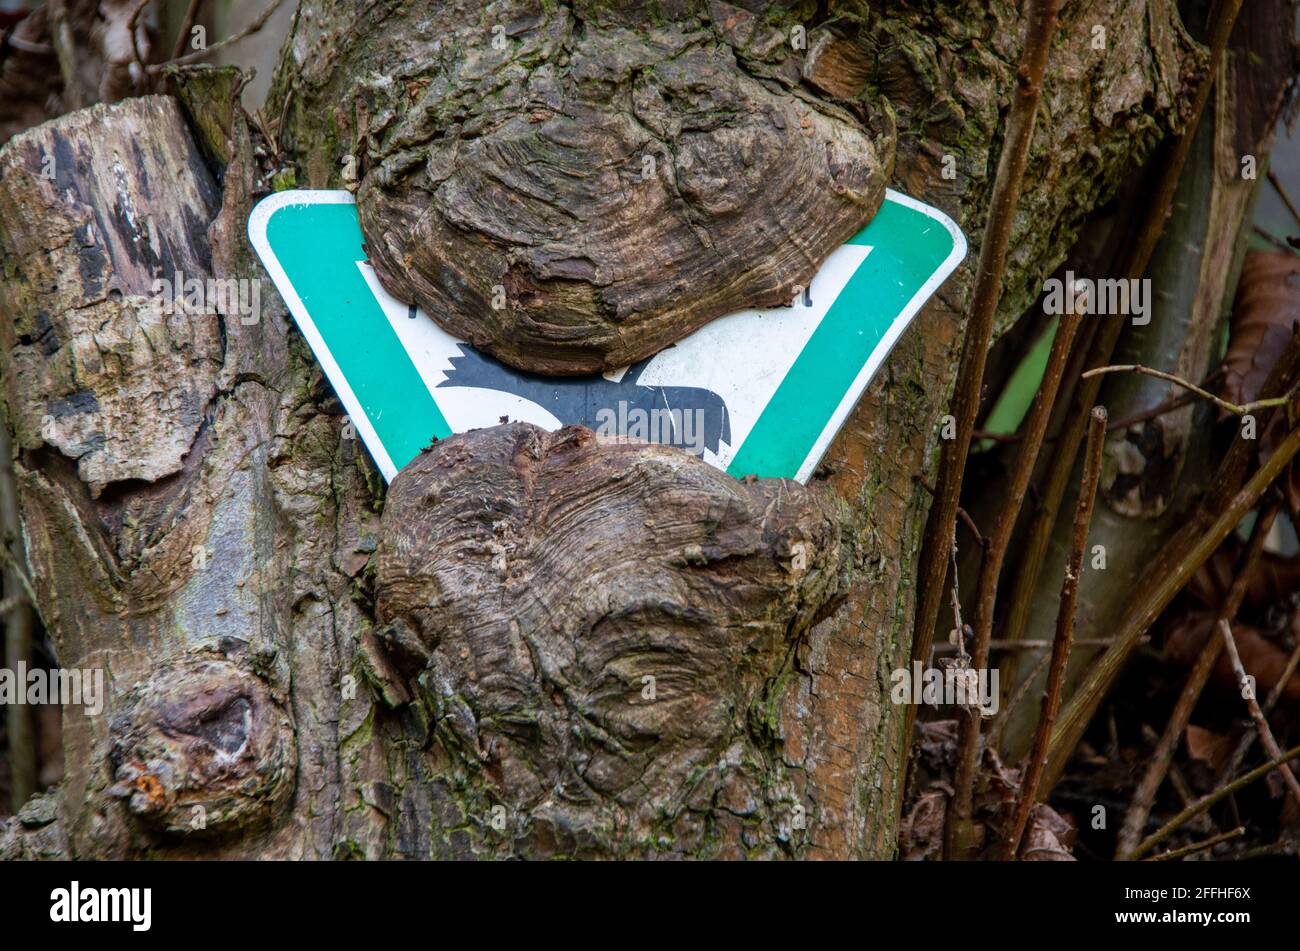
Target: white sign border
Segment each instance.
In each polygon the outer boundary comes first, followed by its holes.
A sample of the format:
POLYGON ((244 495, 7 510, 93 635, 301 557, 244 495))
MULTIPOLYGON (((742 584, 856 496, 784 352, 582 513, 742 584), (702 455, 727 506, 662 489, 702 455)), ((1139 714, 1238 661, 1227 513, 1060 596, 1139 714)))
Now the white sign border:
MULTIPOLYGON (((373 456, 386 481, 390 483, 398 471, 359 401, 270 245, 266 231, 271 217, 284 207, 301 204, 356 204, 355 196, 344 190, 290 189, 267 196, 255 206, 248 219, 247 234, 263 265, 336 391, 348 414, 373 456)), ((944 228, 954 240, 952 250, 939 267, 912 297, 899 315, 894 319, 830 417, 795 476, 796 481, 807 482, 875 374, 881 367, 916 314, 965 257, 968 249, 965 237, 952 219, 942 212, 892 189, 886 189, 886 198, 929 217, 944 228)))

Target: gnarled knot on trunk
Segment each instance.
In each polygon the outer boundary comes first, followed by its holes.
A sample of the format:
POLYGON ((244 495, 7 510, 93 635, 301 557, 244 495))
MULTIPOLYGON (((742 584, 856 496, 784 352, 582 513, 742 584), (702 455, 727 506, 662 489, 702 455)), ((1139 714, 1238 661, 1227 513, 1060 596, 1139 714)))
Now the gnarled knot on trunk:
POLYGON ((109 794, 125 799, 130 811, 153 828, 184 834, 223 833, 258 825, 275 816, 291 797, 296 775, 295 729, 282 692, 237 661, 201 651, 158 667, 149 679, 130 689, 112 722, 110 759, 116 781, 109 794))
POLYGON ((444 328, 516 367, 543 373, 576 374, 629 365, 731 311, 789 303, 832 251, 863 227, 880 207, 893 164, 895 134, 890 109, 853 103, 866 122, 830 100, 814 69, 801 26, 786 26, 779 9, 769 19, 725 3, 683 0, 650 17, 639 2, 542 4, 539 0, 502 0, 487 7, 459 3, 403 5, 389 15, 410 22, 384 25, 401 36, 406 55, 366 92, 371 162, 357 195, 370 260, 384 285, 401 300, 418 302, 444 328))
POLYGON ((720 819, 751 824, 756 848, 801 836, 799 818, 814 807, 801 800, 802 779, 782 759, 777 709, 796 666, 795 647, 802 633, 832 611, 849 580, 854 547, 837 497, 784 480, 736 480, 678 449, 607 439, 576 425, 551 434, 526 423, 515 423, 445 439, 407 466, 390 486, 376 570, 377 617, 414 690, 431 709, 436 743, 460 766, 443 772, 465 781, 452 797, 471 813, 449 822, 489 833, 484 810, 505 806, 497 837, 467 850, 572 855, 599 848, 687 849, 720 819))

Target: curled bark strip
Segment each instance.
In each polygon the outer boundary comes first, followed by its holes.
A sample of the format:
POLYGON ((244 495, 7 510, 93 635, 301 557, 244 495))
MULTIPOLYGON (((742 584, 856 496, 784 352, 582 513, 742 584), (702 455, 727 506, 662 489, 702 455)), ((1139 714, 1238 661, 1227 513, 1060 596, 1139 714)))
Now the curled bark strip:
POLYGON ((359 210, 371 260, 386 287, 402 300, 415 301, 447 329, 519 368, 548 373, 582 373, 626 365, 659 350, 715 318, 747 307, 786 304, 833 250, 863 227, 880 206, 893 161, 893 125, 874 136, 848 113, 799 86, 797 54, 785 33, 728 4, 690 3, 667 21, 651 25, 632 3, 550 6, 531 0, 511 0, 491 7, 454 3, 394 10, 427 40, 414 74, 396 76, 378 99, 369 128, 380 146, 359 191, 359 210), (745 63, 758 49, 774 77, 789 63, 787 86, 755 74, 745 63))
POLYGON ((112 724, 111 761, 116 782, 109 793, 125 799, 131 812, 152 826, 175 834, 222 833, 265 822, 287 803, 294 788, 296 760, 295 730, 283 697, 258 676, 228 660, 207 654, 197 654, 166 664, 127 694, 112 724))
POLYGON ((378 620, 422 645, 428 662, 417 689, 431 706, 438 741, 464 785, 454 794, 462 806, 478 797, 506 808, 506 826, 494 844, 485 822, 471 844, 452 845, 453 853, 593 854, 752 849, 764 854, 798 849, 815 804, 802 801, 795 779, 785 770, 777 713, 796 640, 830 610, 843 587, 848 541, 841 535, 841 513, 831 497, 783 480, 738 482, 676 449, 641 444, 611 443, 578 426, 552 434, 520 422, 446 440, 412 463, 393 482, 384 515, 377 574, 378 620), (711 847, 706 837, 728 826, 711 847))

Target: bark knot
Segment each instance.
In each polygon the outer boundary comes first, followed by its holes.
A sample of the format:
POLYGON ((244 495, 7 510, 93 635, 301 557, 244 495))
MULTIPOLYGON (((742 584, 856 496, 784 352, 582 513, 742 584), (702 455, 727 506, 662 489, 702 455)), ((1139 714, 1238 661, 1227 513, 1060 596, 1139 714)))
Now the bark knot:
POLYGON ((131 689, 113 720, 110 758, 116 782, 109 793, 125 800, 129 811, 154 828, 185 834, 228 832, 260 823, 274 816, 289 799, 295 784, 296 756, 295 730, 284 699, 262 676, 229 659, 203 652, 189 655, 157 668, 150 678, 131 689))
POLYGON ((847 111, 819 98, 818 73, 801 76, 803 52, 776 34, 757 44, 755 15, 721 4, 684 4, 680 16, 651 24, 628 3, 571 6, 512 0, 473 15, 453 4, 394 15, 417 18, 428 47, 411 51, 422 86, 390 82, 373 90, 373 165, 358 190, 359 211, 372 262, 390 292, 421 305, 436 322, 506 362, 536 372, 576 374, 629 365, 729 312, 788 303, 832 251, 864 226, 881 205, 893 162, 894 129, 874 134, 847 111), (709 19, 721 9, 732 14, 716 27, 709 19))
POLYGON ((852 545, 842 527, 842 502, 784 479, 737 481, 678 449, 648 444, 611 443, 578 426, 552 433, 515 423, 444 440, 401 472, 389 490, 376 574, 377 620, 398 633, 387 642, 422 645, 424 669, 408 671, 414 689, 432 708, 437 744, 465 765, 478 787, 517 818, 509 839, 521 852, 573 854, 617 834, 628 844, 700 833, 718 797, 777 839, 780 814, 797 800, 783 769, 774 715, 799 637, 832 609, 845 585, 852 545))

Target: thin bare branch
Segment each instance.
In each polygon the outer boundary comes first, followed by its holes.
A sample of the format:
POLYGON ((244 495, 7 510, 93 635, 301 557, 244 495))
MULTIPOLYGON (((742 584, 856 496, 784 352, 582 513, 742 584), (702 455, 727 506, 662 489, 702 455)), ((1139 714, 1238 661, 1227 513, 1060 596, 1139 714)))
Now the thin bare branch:
MULTIPOLYGON (((1052 37, 1061 0, 1029 0, 1024 51, 1017 73, 1017 87, 1009 115, 991 198, 988 222, 981 246, 969 319, 951 408, 956 420, 956 438, 945 442, 936 487, 936 499, 928 516, 918 572, 918 586, 913 657, 923 659, 930 653, 941 604, 954 518, 959 502, 961 484, 978 407, 987 356, 1006 263, 1006 255, 1014 223, 1052 37)), ((909 706, 908 733, 914 711, 909 706)))
MULTIPOLYGON (((1243 665, 1231 628, 1230 622, 1220 617, 1217 626, 1249 712, 1265 750, 1272 759, 1280 756, 1282 751, 1272 732, 1267 719, 1255 697, 1253 685, 1243 665)), ((1285 764, 1279 768, 1279 774, 1296 804, 1300 807, 1300 786, 1290 766, 1285 764)))
MULTIPOLYGON (((1040 493, 1040 500, 1021 548, 1022 553, 1008 601, 1004 638, 1019 640, 1027 628, 1031 606, 1052 533, 1085 433, 1087 408, 1097 403, 1102 379, 1078 380, 1073 396, 1062 394, 1065 421, 1054 444, 1054 454, 1040 493)), ((1124 255, 1120 277, 1141 279, 1164 231, 1181 175, 1210 95, 1215 77, 1219 72, 1243 0, 1225 0, 1215 9, 1209 40, 1211 54, 1209 68, 1195 91, 1186 128, 1163 147, 1160 172, 1134 241, 1124 255)), ((1104 318, 1098 325, 1083 362, 1084 367, 1108 364, 1126 322, 1122 316, 1104 318)))
POLYGON ((1089 424, 1085 464, 1073 528, 1071 548, 1062 587, 1047 687, 1036 732, 1014 811, 1009 833, 1003 843, 1002 860, 1012 860, 1017 856, 1031 810, 1036 803, 1052 727, 1060 705, 1067 661, 1071 650, 1079 584, 1098 483, 1100 479, 1107 418, 1106 410, 1101 406, 1093 408, 1089 424))
POLYGON ((997 442, 1012 443, 1017 443, 1021 441, 1020 435, 1016 433, 1007 433, 993 432, 986 430, 973 430, 971 438, 975 441, 989 440, 997 442))
MULTIPOLYGON (((1211 634, 1189 674, 1159 742, 1149 759, 1147 768, 1134 792, 1118 836, 1117 858, 1131 858, 1144 829, 1156 796, 1164 780, 1180 739, 1223 648, 1223 642, 1211 634)), ((1220 609, 1219 620, 1229 622, 1235 617, 1246 592, 1248 578, 1261 556, 1265 539, 1278 511, 1274 504, 1257 519, 1246 549, 1239 559, 1235 579, 1220 609)))
POLYGON ((1032 690, 1034 682, 1047 669, 1052 658, 1051 652, 1045 652, 1037 660, 1028 677, 1020 681, 1010 699, 1004 703, 996 716, 986 742, 992 748, 996 749, 1000 747, 1003 733, 1011 719, 1011 715, 1024 701, 1032 690))
MULTIPOLYGON (((992 639, 990 643, 990 651, 1049 651, 1053 647, 1054 641, 1039 639, 1030 639, 1014 642, 1001 639, 992 639)), ((1075 639, 1072 643, 1077 647, 1102 647, 1109 646, 1113 640, 1109 638, 1089 638, 1085 639, 1075 639)), ((945 651, 949 648, 944 645, 935 645, 935 653, 945 651)))
POLYGON ((1184 824, 1207 810, 1224 798, 1235 793, 1300 755, 1300 746, 1296 746, 1277 757, 1252 770, 1236 780, 1204 796, 1191 806, 1187 807, 1158 830, 1140 843, 1134 851, 1132 857, 1139 858, 1164 841, 1184 824))
MULTIPOLYGON (((974 625, 975 635, 972 665, 977 671, 987 667, 999 578, 1023 501, 1027 494, 1074 338, 1082 319, 1081 315, 1072 313, 1063 316, 1054 338, 1046 369, 1023 429, 1023 441, 1018 445, 1012 476, 1005 490, 1005 498, 983 559, 975 599, 974 625)), ((972 714, 959 722, 959 754, 954 779, 954 796, 948 813, 945 836, 949 857, 969 854, 974 779, 978 760, 982 718, 972 714)))
MULTIPOLYGON (((1048 776, 1054 781, 1136 645, 1162 611, 1247 514, 1300 450, 1300 427, 1293 427, 1266 461, 1253 472, 1257 441, 1236 437, 1221 461, 1211 484, 1197 508, 1148 564, 1133 586, 1134 593, 1113 625, 1115 643, 1096 659, 1062 711, 1049 751, 1048 776)), ((1261 390, 1267 398, 1289 390, 1300 374, 1300 333, 1291 338, 1261 390)), ((1260 426, 1266 427, 1272 415, 1284 410, 1273 410, 1261 419, 1260 426)))
POLYGON ((1300 224, 1300 212, 1292 201, 1286 189, 1273 170, 1270 168, 1267 173, 1267 178, 1297 223, 1300 224))
POLYGON ((952 577, 951 594, 951 605, 954 617, 954 631, 955 645, 959 662, 964 663, 968 662, 968 657, 965 645, 965 625, 963 621, 961 611, 957 559, 958 551, 954 524, 954 535, 950 549, 952 577))
POLYGON ((1226 400, 1173 374, 1136 364, 1103 366, 1084 372, 1083 378, 1088 379, 1105 374, 1119 372, 1133 372, 1175 384, 1213 403, 1228 412, 1241 416, 1263 409, 1279 407, 1284 405, 1292 399, 1291 394, 1265 399, 1261 399, 1239 405, 1226 400))
POLYGON ((1176 397, 1163 401, 1156 406, 1149 409, 1112 422, 1108 424, 1108 433, 1127 429, 1190 405, 1196 399, 1193 395, 1184 393, 1176 397))
POLYGON ((179 59, 184 53, 189 41, 193 28, 196 23, 203 0, 190 0, 176 37, 171 57, 173 61, 179 59))
POLYGON ((1253 224, 1252 229, 1253 233, 1271 244, 1279 250, 1293 254, 1297 252, 1297 248, 1287 240, 1283 240, 1257 224, 1253 224))
POLYGON ((1245 829, 1242 825, 1233 829, 1215 836, 1209 839, 1144 859, 1144 861, 1167 861, 1181 858, 1210 849, 1214 846, 1238 837, 1244 834, 1245 829))
POLYGON ((168 66, 188 65, 199 61, 222 49, 241 41, 261 30, 280 6, 284 0, 272 0, 269 6, 245 29, 227 38, 212 44, 205 49, 172 59, 166 62, 149 66, 147 71, 152 74, 159 73, 168 66))

